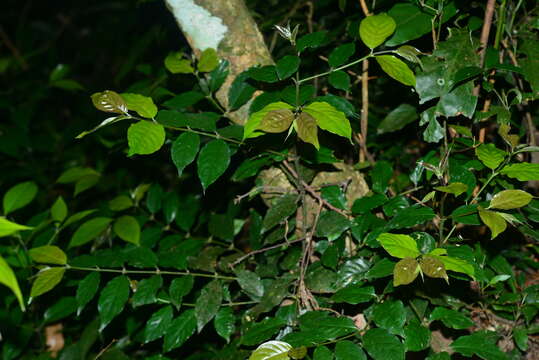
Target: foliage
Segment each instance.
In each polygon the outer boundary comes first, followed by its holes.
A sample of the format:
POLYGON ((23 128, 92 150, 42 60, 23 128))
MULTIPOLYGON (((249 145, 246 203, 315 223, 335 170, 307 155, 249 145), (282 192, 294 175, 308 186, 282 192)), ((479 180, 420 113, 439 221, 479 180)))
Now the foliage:
POLYGON ((272 48, 275 64, 252 67, 235 78, 227 95, 228 108, 217 98, 232 65, 211 48, 193 57, 185 40, 178 49, 176 24, 148 24, 168 15, 165 3, 116 1, 105 5, 77 4, 64 9, 75 19, 89 13, 92 23, 79 22, 75 32, 67 20, 59 35, 65 41, 37 45, 54 31, 54 23, 35 20, 39 11, 52 13, 59 9, 32 7, 30 18, 6 19, 17 38, 14 45, 1 27, 2 39, 11 52, 0 56, 0 74, 7 85, 0 93, 1 110, 9 121, 0 125, 0 152, 5 170, 0 177, 3 200, 0 223, 0 346, 3 359, 240 359, 264 360, 309 359, 445 359, 474 356, 486 360, 537 357, 539 297, 537 251, 539 211, 536 133, 538 109, 537 66, 539 19, 535 1, 498 1, 488 47, 480 49, 485 4, 450 1, 365 1, 371 13, 364 16, 357 1, 288 2, 275 0, 247 2, 272 48), (229 113, 244 106, 248 114, 243 125, 228 120, 229 113), (132 33, 124 20, 134 27, 142 24, 140 32, 132 33), (88 31, 94 40, 78 44, 88 31), (92 13, 112 12, 119 16, 97 16, 92 13), (298 8, 311 6, 307 18, 298 8), (361 100, 362 86, 370 93, 361 100))

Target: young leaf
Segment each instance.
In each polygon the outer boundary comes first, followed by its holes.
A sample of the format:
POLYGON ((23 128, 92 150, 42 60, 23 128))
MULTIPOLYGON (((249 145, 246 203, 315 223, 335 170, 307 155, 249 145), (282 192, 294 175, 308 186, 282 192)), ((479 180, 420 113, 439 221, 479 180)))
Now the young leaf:
POLYGON ((249 358, 249 360, 289 360, 288 352, 293 349, 291 345, 285 342, 281 341, 269 341, 262 344, 253 352, 249 358))
POLYGON ((314 118, 321 129, 328 131, 332 133, 346 138, 351 140, 351 127, 349 122, 344 113, 338 110, 327 102, 314 102, 303 108, 303 112, 306 112, 314 118))
POLYGON ((399 258, 414 258, 420 255, 416 242, 411 236, 407 235, 386 233, 381 233, 377 239, 385 250, 392 256, 399 258))
POLYGON ((466 192, 468 188, 469 187, 465 184, 460 182, 455 182, 445 186, 439 186, 434 188, 437 190, 446 193, 455 194, 453 195, 458 196, 461 194, 466 192))
POLYGON ((381 55, 375 57, 377 62, 381 67, 389 76, 405 85, 414 86, 416 85, 416 79, 414 74, 412 71, 404 62, 392 55, 381 55))
POLYGON ((214 280, 207 284, 202 290, 199 297, 197 299, 195 306, 195 311, 197 328, 199 333, 208 322, 213 319, 216 314, 221 306, 222 298, 222 285, 218 280, 214 280))
POLYGON ((200 136, 197 134, 189 132, 185 132, 178 136, 172 145, 171 150, 171 154, 172 160, 176 167, 178 171, 178 176, 182 176, 181 175, 183 171, 186 166, 193 162, 199 150, 200 144, 200 136))
POLYGON ((29 250, 29 255, 31 259, 35 262, 40 263, 61 265, 65 265, 67 262, 67 257, 65 253, 58 247, 53 245, 47 245, 39 247, 33 248, 29 250))
POLYGON ((195 72, 191 65, 191 61, 186 59, 182 59, 182 52, 173 52, 168 54, 164 61, 165 68, 173 74, 179 74, 177 73, 188 74, 195 72))
POLYGON ((496 194, 491 200, 488 209, 492 208, 497 209, 508 210, 522 207, 527 205, 533 199, 532 195, 522 190, 503 190, 496 194))
POLYGON ((216 50, 212 48, 208 48, 202 52, 200 58, 198 62, 197 67, 200 72, 210 72, 214 70, 219 64, 219 59, 216 50))
POLYGON ((101 234, 108 226, 112 220, 112 219, 104 217, 98 217, 88 221, 83 224, 77 229, 73 235, 69 244, 69 247, 73 247, 82 245, 92 240, 101 234))
POLYGON ((94 93, 91 97, 93 104, 97 109, 105 112, 109 112, 121 114, 126 114, 128 110, 126 101, 117 93, 108 89, 103 92, 94 93))
POLYGON ((0 237, 1 237, 9 236, 19 231, 26 230, 30 230, 33 228, 28 226, 22 225, 12 222, 8 220, 4 217, 0 217, 0 237))
POLYGON ((270 133, 280 133, 288 130, 294 119, 294 115, 292 111, 288 109, 280 109, 278 110, 272 110, 265 114, 256 129, 257 130, 261 130, 270 133))
POLYGON ((444 278, 448 283, 448 276, 445 269, 445 265, 439 259, 432 256, 425 255, 421 258, 420 263, 420 267, 422 272, 426 275, 433 278, 444 278))
POLYGON ((51 209, 51 215, 52 219, 56 221, 61 223, 66 217, 68 213, 68 211, 67 206, 62 196, 59 196, 52 206, 51 209))
POLYGON ((507 224, 504 218, 496 212, 488 210, 479 209, 479 215, 484 224, 490 229, 491 233, 491 240, 498 236, 502 232, 506 230, 507 224))
POLYGON ((475 271, 473 265, 464 260, 458 258, 447 256, 441 256, 435 252, 446 249, 434 249, 429 255, 434 257, 441 261, 444 265, 446 270, 458 272, 466 274, 473 278, 475 271))
POLYGON ((276 110, 280 110, 287 109, 290 111, 293 107, 286 103, 282 102, 276 102, 265 106, 263 109, 252 114, 244 126, 243 140, 250 138, 253 138, 264 134, 261 132, 256 130, 264 118, 268 113, 276 110))
POLYGON ((30 296, 34 298, 43 294, 53 289, 61 281, 66 269, 63 267, 54 267, 52 268, 48 267, 41 270, 37 275, 37 277, 32 286, 30 296))
POLYGON ((6 261, 0 255, 0 283, 10 288, 16 297, 19 303, 19 305, 22 311, 25 311, 25 306, 20 288, 18 284, 17 280, 13 271, 6 261))
POLYGON ((371 50, 382 44, 396 29, 396 24, 393 18, 385 13, 381 13, 377 15, 368 16, 361 21, 359 29, 360 38, 371 50))
POLYGON ((98 309, 100 316, 100 324, 99 331, 103 331, 108 324, 118 315, 122 312, 129 297, 129 279, 125 276, 121 275, 114 278, 108 282, 101 292, 98 302, 98 309))
POLYGON ((127 242, 139 245, 140 239, 140 235, 141 231, 140 226, 137 220, 133 216, 124 215, 119 218, 114 222, 113 227, 114 232, 123 240, 127 242))
POLYGON ((99 288, 100 281, 101 277, 99 272, 92 272, 89 274, 79 282, 76 293, 77 309, 77 317, 81 313, 85 306, 93 299, 99 288))
POLYGON ((8 215, 8 214, 29 204, 35 197, 37 193, 38 189, 37 185, 32 181, 28 181, 26 182, 20 183, 10 188, 5 194, 3 198, 3 207, 4 215, 8 215))
POLYGON ((303 141, 311 144, 315 146, 318 151, 320 147, 318 140, 318 129, 316 121, 312 116, 305 112, 302 112, 296 121, 296 125, 298 137, 303 141))
POLYGON ((138 94, 132 93, 122 93, 121 96, 126 101, 128 109, 137 112, 141 116, 148 118, 154 118, 157 114, 158 110, 152 99, 152 98, 138 94))
POLYGON ((512 164, 506 166, 501 170, 501 174, 506 175, 511 178, 516 179, 520 181, 532 181, 539 180, 539 164, 523 162, 522 163, 512 164))
POLYGON ((405 285, 409 284, 415 280, 419 273, 420 267, 415 258, 408 257, 398 261, 393 270, 393 286, 405 285))
POLYGON ((158 339, 165 335, 166 332, 172 322, 173 316, 173 311, 172 306, 168 305, 153 313, 147 322, 144 331, 144 344, 158 339))
POLYGON ((197 160, 197 169, 199 178, 204 191, 221 176, 225 171, 227 169, 230 162, 230 151, 228 145, 223 140, 217 139, 218 140, 213 140, 206 144, 201 150, 197 160))
POLYGON ((504 151, 499 149, 493 144, 481 144, 475 151, 477 156, 484 165, 493 170, 497 168, 503 161, 507 153, 504 151))
POLYGON ((195 310, 190 309, 185 311, 178 317, 172 321, 170 325, 166 331, 165 337, 163 345, 163 351, 166 352, 170 351, 181 346, 189 337, 193 335, 197 327, 197 321, 195 315, 195 310))
POLYGON ((131 156, 135 154, 145 155, 154 153, 160 149, 164 143, 166 134, 163 125, 148 121, 142 120, 131 125, 128 129, 127 134, 129 149, 128 156, 131 156))
POLYGON ((133 200, 128 196, 126 195, 120 195, 109 201, 108 205, 109 205, 110 210, 115 211, 122 211, 130 208, 134 206, 133 200))

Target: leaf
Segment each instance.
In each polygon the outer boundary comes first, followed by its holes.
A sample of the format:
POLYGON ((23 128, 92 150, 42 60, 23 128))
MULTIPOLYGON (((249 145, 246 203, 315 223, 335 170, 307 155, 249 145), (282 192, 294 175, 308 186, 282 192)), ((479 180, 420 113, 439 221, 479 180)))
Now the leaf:
POLYGON ((522 190, 504 190, 497 193, 491 200, 488 209, 492 208, 497 209, 508 210, 523 207, 529 204, 533 197, 531 194, 522 190))
POLYGON ((504 151, 499 149, 493 144, 482 144, 475 149, 476 155, 484 165, 493 170, 497 168, 503 161, 507 153, 504 151))
POLYGON ((219 178, 225 171, 228 167, 230 162, 230 151, 228 145, 223 140, 217 139, 219 140, 213 140, 206 144, 201 150, 197 160, 197 170, 199 179, 204 190, 205 190, 219 178))
POLYGON ((356 344, 351 341, 347 340, 342 340, 337 342, 335 349, 335 356, 336 360, 367 360, 366 356, 362 349, 356 344))
POLYGON ((366 17, 360 22, 359 33, 361 39, 370 49, 374 49, 383 43, 396 29, 396 24, 393 18, 385 13, 382 13, 366 17))
POLYGON ((276 71, 278 76, 280 80, 286 79, 292 75, 297 72, 300 62, 300 58, 297 56, 291 55, 287 55, 277 61, 276 67, 276 71))
POLYGON ((401 104, 396 108, 391 111, 382 121, 378 126, 377 130, 378 134, 382 134, 399 130, 403 128, 408 124, 413 122, 418 119, 417 109, 411 105, 407 104, 401 104))
POLYGON ((158 339, 164 336, 170 326, 172 322, 173 316, 173 310, 171 306, 167 305, 156 311, 152 315, 146 323, 144 331, 144 344, 158 339))
POLYGON ((30 230, 33 228, 28 226, 22 225, 12 222, 8 220, 4 217, 0 217, 0 237, 4 237, 9 236, 19 231, 26 230, 30 230))
POLYGON ((425 141, 433 143, 437 143, 442 139, 444 138, 444 130, 442 126, 440 124, 435 118, 431 118, 428 122, 428 125, 423 133, 423 137, 425 141))
POLYGON ((173 74, 179 74, 177 73, 185 74, 189 74, 194 72, 193 68, 190 61, 186 59, 182 59, 182 52, 173 52, 168 54, 164 61, 165 68, 173 74))
POLYGON ((385 250, 392 256, 399 258, 403 258, 408 257, 414 258, 420 255, 416 242, 411 236, 407 235, 386 233, 381 233, 377 239, 385 250))
POLYGON ((269 83, 273 83, 279 81, 277 74, 275 66, 271 65, 264 66, 260 66, 252 67, 248 70, 249 77, 257 81, 269 83))
POLYGON ((0 255, 0 283, 6 286, 11 289, 18 301, 20 307, 22 311, 25 311, 25 306, 22 294, 18 283, 15 275, 13 271, 6 261, 0 255))
MULTIPOLYGON (((519 143, 519 135, 513 134, 508 134, 511 129, 509 124, 500 124, 498 129, 498 133, 511 148, 516 147, 519 143)), ((523 149, 522 149, 519 151, 527 151, 523 149)), ((530 150, 533 151, 539 151, 537 150, 530 150)), ((533 146, 530 148, 534 148, 533 146)))
POLYGON ((76 293, 76 300, 78 305, 77 310, 77 317, 81 313, 84 308, 94 297, 98 291, 101 277, 98 272, 92 272, 89 274, 79 282, 76 293))
POLYGON ((307 347, 305 346, 302 346, 294 348, 288 352, 289 357, 292 359, 302 359, 306 357, 307 355, 307 347))
MULTIPOLYGON (((434 256, 444 264, 446 270, 449 270, 466 274, 473 278, 475 273, 474 268, 471 264, 466 261, 462 259, 457 258, 448 256, 443 256, 435 255, 433 250, 429 255, 434 256)), ((438 248, 434 251, 439 250, 438 248)))
POLYGON ((419 263, 417 262, 415 258, 407 257, 396 263, 393 272, 393 286, 406 285, 412 283, 417 277, 420 271, 419 263))
POLYGON ((333 355, 331 351, 326 347, 322 345, 317 347, 316 348, 313 355, 313 360, 333 360, 333 355))
POLYGON ((108 324, 118 315, 122 312, 129 297, 129 281, 127 277, 123 275, 114 278, 108 282, 101 292, 98 302, 98 309, 100 316, 100 323, 99 332, 103 331, 108 324))
POLYGON ((256 130, 261 130, 270 133, 280 133, 288 130, 294 119, 294 115, 291 110, 287 109, 280 109, 278 110, 273 110, 266 113, 256 128, 256 130))
POLYGON ((428 348, 430 344, 431 332, 427 327, 421 325, 416 319, 415 321, 410 321, 408 325, 404 328, 405 346, 407 351, 420 351, 428 348))
POLYGON ((163 125, 148 121, 142 120, 131 125, 128 129, 127 134, 129 148, 128 157, 136 154, 145 155, 151 154, 159 150, 165 142, 165 131, 163 125))
POLYGON ((197 298, 195 306, 196 321, 197 327, 199 333, 208 322, 213 319, 216 314, 221 306, 222 298, 222 288, 221 284, 218 280, 214 280, 209 283, 202 289, 199 297, 197 298))
POLYGON ((458 196, 467 191, 468 187, 466 184, 459 182, 455 182, 445 186, 439 186, 434 188, 437 190, 446 193, 455 194, 453 195, 458 196))
POLYGON ((103 92, 94 93, 91 97, 93 104, 97 109, 105 112, 109 112, 121 114, 126 114, 128 110, 126 101, 117 93, 108 89, 103 92))
POLYGON ((434 278, 444 278, 448 283, 448 276, 446 272, 444 263, 436 257, 426 255, 421 258, 420 263, 421 271, 428 276, 434 278))
POLYGON ((139 94, 131 93, 122 93, 121 96, 126 101, 128 109, 137 112, 140 116, 148 118, 154 118, 157 114, 158 110, 151 97, 144 96, 139 94))
POLYGON ((67 256, 59 247, 51 245, 47 245, 39 247, 33 248, 29 250, 29 255, 31 259, 35 262, 40 263, 63 265, 67 264, 67 256))
POLYGON ((209 86, 211 91, 214 92, 220 89, 223 84, 228 76, 229 72, 229 67, 230 63, 226 60, 221 60, 218 66, 210 73, 210 77, 209 86))
POLYGON ((282 328, 286 325, 286 320, 279 318, 267 318, 258 323, 252 323, 243 334, 241 338, 241 343, 248 346, 255 345, 260 343, 274 336, 282 328))
POLYGON ((269 341, 262 344, 253 352, 249 358, 249 360, 289 360, 288 352, 292 349, 291 345, 285 342, 279 341, 269 341))
POLYGON ((491 239, 495 238, 502 232, 506 230, 507 224, 505 220, 501 215, 496 212, 488 210, 479 209, 479 215, 484 224, 490 229, 491 233, 491 239))
POLYGON ((66 218, 68 213, 68 209, 66 204, 62 196, 59 196, 52 206, 51 209, 51 215, 52 219, 56 221, 61 223, 66 218))
POLYGON ((387 161, 378 161, 374 166, 371 172, 372 186, 373 190, 379 193, 385 193, 388 187, 390 181, 393 175, 393 171, 392 164, 387 161))
POLYGON ((123 240, 127 242, 139 245, 140 241, 140 237, 141 231, 140 226, 137 220, 133 216, 125 215, 120 217, 115 221, 113 225, 113 229, 117 236, 123 240))
POLYGON ((184 132, 176 138, 172 145, 171 150, 171 154, 172 160, 176 167, 178 171, 178 176, 181 176, 185 167, 194 161, 199 149, 200 145, 200 136, 197 134, 189 132, 184 132))
POLYGON ((345 231, 350 228, 350 222, 347 218, 340 214, 336 212, 332 211, 325 211, 321 213, 317 226, 316 231, 316 235, 320 237, 326 237, 330 241, 336 240, 345 231))
POLYGON ((395 216, 387 225, 388 228, 392 229, 409 228, 426 222, 431 220, 436 216, 432 208, 425 206, 414 205, 414 206, 403 209, 398 210, 395 216))
POLYGON ((355 52, 355 43, 347 43, 342 45, 341 45, 334 49, 330 54, 328 58, 328 62, 331 67, 335 68, 345 63, 355 52))
POLYGON ((436 307, 430 316, 429 321, 433 321, 440 320, 444 323, 444 325, 450 328, 461 330, 462 329, 466 329, 474 325, 474 322, 466 316, 460 312, 442 307, 436 307))
POLYGON ((350 91, 351 81, 349 76, 346 72, 342 71, 334 71, 329 75, 328 80, 330 85, 337 89, 345 91, 350 91))
POLYGON ((229 89, 228 96, 228 100, 229 110, 233 110, 237 109, 246 103, 252 96, 256 89, 248 82, 249 78, 248 72, 243 72, 235 78, 233 82, 229 89))
POLYGON ((201 54, 197 65, 198 71, 203 72, 210 72, 214 70, 219 64, 219 59, 216 50, 212 48, 206 48, 201 54))
POLYGON ((77 182, 86 177, 93 176, 97 176, 101 175, 98 172, 91 168, 74 167, 64 171, 61 175, 55 182, 63 184, 73 183, 77 182))
POLYGON ((451 343, 451 348, 455 351, 467 357, 471 357, 475 354, 482 359, 487 360, 507 360, 509 356, 500 350, 496 343, 497 336, 491 333, 484 331, 476 332, 470 335, 462 336, 451 343))
POLYGON ((172 280, 169 290, 169 292, 172 302, 176 305, 180 305, 183 297, 189 294, 193 288, 194 282, 194 278, 191 276, 183 276, 172 280))
POLYGON ((108 203, 110 210, 115 211, 122 211, 130 208, 134 205, 133 201, 129 196, 125 195, 119 195, 113 199, 108 203))
POLYGON ((316 48, 325 44, 328 40, 328 31, 319 31, 317 32, 313 32, 303 36, 298 39, 296 43, 296 47, 299 53, 308 48, 316 48))
POLYGON ((378 327, 388 330, 391 334, 401 334, 403 328, 406 321, 406 311, 403 303, 399 300, 395 301, 391 300, 387 300, 382 303, 375 305, 372 314, 372 318, 378 327))
POLYGON ((260 278, 256 273, 246 270, 242 270, 236 273, 238 283, 243 290, 251 297, 255 300, 259 300, 263 296, 264 292, 264 287, 262 282, 260 278))
POLYGON ((305 112, 301 112, 296 121, 297 127, 297 133, 299 138, 303 141, 310 144, 314 145, 317 150, 321 149, 320 148, 318 140, 318 129, 316 121, 312 116, 305 112))
POLYGON ((225 339, 227 343, 230 342, 230 336, 234 333, 235 329, 235 321, 236 319, 232 310, 231 307, 222 307, 215 316, 214 321, 214 326, 216 331, 218 335, 225 339))
POLYGON ((379 56, 375 56, 376 60, 381 67, 389 76, 405 85, 414 86, 416 85, 416 80, 415 76, 413 72, 403 61, 392 55, 381 55, 379 56))
POLYGON ((252 113, 244 126, 243 140, 250 138, 256 137, 262 135, 263 133, 256 131, 264 117, 271 111, 287 109, 289 110, 293 109, 293 107, 283 102, 275 102, 265 106, 262 110, 252 113))
POLYGON ((3 198, 3 206, 4 216, 27 205, 34 199, 37 193, 38 189, 37 185, 32 181, 28 181, 26 182, 20 183, 10 188, 5 194, 3 198))
POLYGON ((386 329, 375 328, 367 331, 362 338, 364 347, 374 360, 405 360, 405 350, 404 345, 400 342, 396 336, 389 334, 386 329))
POLYGON ((295 212, 297 207, 297 196, 293 194, 288 194, 278 198, 269 209, 266 213, 263 220, 263 227, 265 230, 269 230, 280 223, 295 212))
POLYGON ((64 274, 66 269, 63 267, 46 267, 40 271, 37 275, 36 279, 32 285, 30 296, 33 298, 37 297, 51 290, 60 283, 64 274))
POLYGON ((84 245, 98 236, 107 228, 112 220, 111 218, 103 217, 98 217, 90 220, 84 223, 77 229, 73 235, 69 244, 69 247, 72 247, 84 245))
POLYGON ((399 47, 396 51, 397 54, 409 61, 414 63, 418 63, 421 67, 423 67, 422 63, 418 56, 422 54, 417 48, 409 45, 404 45, 399 47))
POLYGON ((259 173, 264 166, 268 165, 273 161, 269 157, 265 156, 260 157, 258 156, 253 158, 245 160, 241 164, 236 170, 232 176, 232 181, 240 181, 256 175, 259 173))
POLYGON ((338 110, 327 102, 313 102, 302 109, 314 118, 321 129, 325 130, 337 135, 350 139, 351 137, 351 129, 350 124, 344 113, 338 110))
POLYGON ((539 164, 523 162, 522 163, 512 164, 506 166, 501 170, 501 174, 505 175, 511 178, 516 179, 520 181, 534 181, 539 180, 539 164))
POLYGON ((149 278, 141 280, 137 285, 137 289, 132 298, 132 306, 135 308, 144 305, 155 303, 157 299, 156 295, 158 290, 162 287, 163 283, 162 277, 158 275, 155 275, 149 278))
POLYGON ((195 310, 191 309, 185 311, 178 317, 173 320, 170 325, 166 331, 163 347, 163 352, 168 352, 183 345, 187 339, 193 335, 196 329, 197 325, 197 321, 195 315, 195 310))
POLYGON ((376 298, 374 287, 370 286, 359 287, 357 284, 353 284, 339 290, 331 297, 331 301, 338 303, 346 303, 354 305, 361 303, 368 302, 375 298, 376 298))

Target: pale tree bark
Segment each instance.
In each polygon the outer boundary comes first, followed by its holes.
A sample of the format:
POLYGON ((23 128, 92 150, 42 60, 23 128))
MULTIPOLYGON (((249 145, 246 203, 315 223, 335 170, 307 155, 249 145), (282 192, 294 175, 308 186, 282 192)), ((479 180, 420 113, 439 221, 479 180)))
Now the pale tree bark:
MULTIPOLYGON (((272 63, 271 55, 257 26, 249 12, 243 0, 164 0, 197 57, 202 51, 208 48, 216 49, 220 57, 229 61, 230 65, 230 73, 223 86, 216 94, 218 100, 224 108, 228 110, 228 91, 232 82, 239 73, 255 65, 267 65, 272 63)), ((235 123, 243 124, 247 118, 248 106, 244 106, 238 110, 227 114, 235 123)))

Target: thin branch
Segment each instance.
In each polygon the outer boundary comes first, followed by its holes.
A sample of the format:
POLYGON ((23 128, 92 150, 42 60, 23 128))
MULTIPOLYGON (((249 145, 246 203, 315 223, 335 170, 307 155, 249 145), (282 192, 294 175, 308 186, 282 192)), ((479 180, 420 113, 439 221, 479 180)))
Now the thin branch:
POLYGON ((361 8, 365 16, 370 16, 371 14, 368 9, 366 2, 366 0, 359 0, 361 8))
POLYGON ((69 265, 65 265, 65 270, 71 270, 88 271, 108 273, 115 273, 127 275, 162 275, 183 276, 187 276, 202 277, 218 279, 229 280, 237 280, 236 277, 213 274, 200 273, 185 271, 166 271, 158 269, 154 270, 138 270, 116 269, 93 267, 82 267, 69 265))
POLYGON ((367 147, 368 118, 369 108, 369 99, 368 78, 368 74, 369 62, 367 58, 363 61, 361 81, 362 85, 362 105, 360 125, 361 140, 360 147, 360 157, 359 159, 361 163, 367 158, 371 162, 373 162, 368 152, 367 147))
POLYGON ((23 58, 18 49, 12 42, 8 35, 7 34, 4 30, 2 26, 0 26, 0 39, 4 42, 6 46, 12 53, 15 58, 20 64, 23 70, 27 70, 28 68, 28 64, 24 58, 23 58))
POLYGON ((264 248, 252 251, 242 256, 229 265, 232 268, 246 259, 257 254, 263 253, 280 247, 285 246, 306 240, 305 239, 304 237, 301 238, 287 241, 277 244, 264 248))

